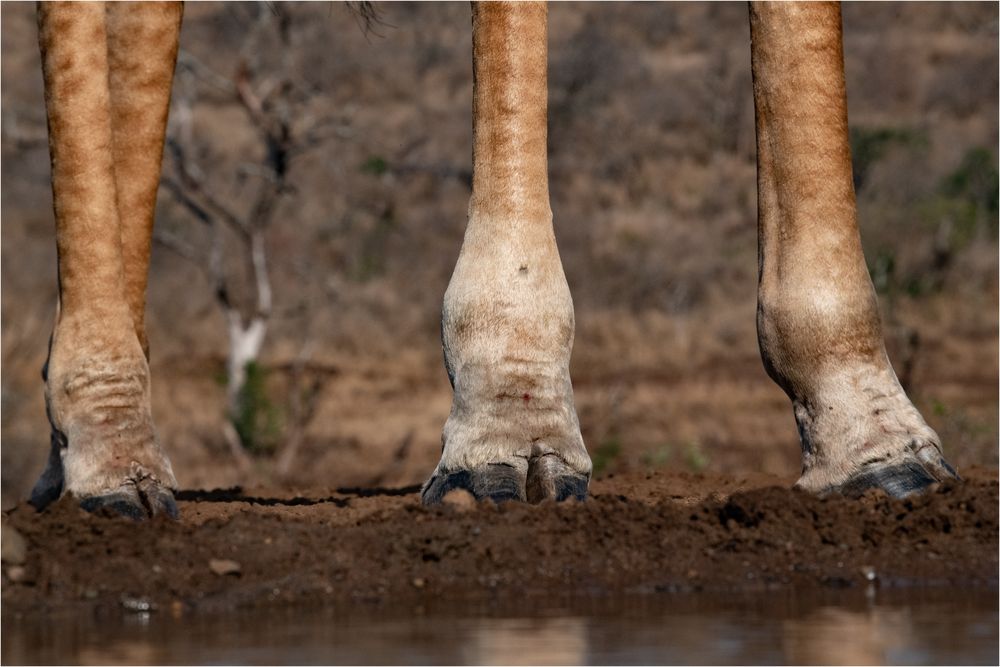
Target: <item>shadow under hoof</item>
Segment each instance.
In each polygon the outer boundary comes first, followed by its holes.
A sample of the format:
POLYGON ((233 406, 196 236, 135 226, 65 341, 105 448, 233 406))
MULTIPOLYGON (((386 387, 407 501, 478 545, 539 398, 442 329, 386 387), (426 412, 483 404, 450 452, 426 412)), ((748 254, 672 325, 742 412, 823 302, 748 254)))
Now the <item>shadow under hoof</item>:
POLYGON ((490 499, 497 503, 514 500, 525 501, 524 479, 515 467, 507 464, 490 464, 484 467, 473 470, 460 470, 435 475, 429 480, 422 493, 422 501, 426 506, 440 503, 446 494, 453 490, 460 489, 470 492, 477 500, 490 499))
POLYGON ((572 498, 582 500, 586 499, 589 481, 589 477, 581 474, 569 467, 561 458, 553 453, 530 459, 526 485, 526 496, 529 503, 537 503, 551 499, 559 502, 572 498))
POLYGON ((157 516, 163 515, 175 520, 179 518, 179 511, 172 493, 153 484, 141 484, 137 487, 130 487, 107 494, 85 498, 80 501, 80 507, 88 512, 95 513, 104 511, 123 516, 138 521, 157 516))
POLYGON ((941 458, 937 466, 930 468, 915 460, 907 460, 899 463, 877 467, 865 468, 845 483, 829 491, 849 497, 858 497, 872 489, 881 489, 893 497, 902 498, 921 492, 940 482, 961 479, 952 467, 941 458))

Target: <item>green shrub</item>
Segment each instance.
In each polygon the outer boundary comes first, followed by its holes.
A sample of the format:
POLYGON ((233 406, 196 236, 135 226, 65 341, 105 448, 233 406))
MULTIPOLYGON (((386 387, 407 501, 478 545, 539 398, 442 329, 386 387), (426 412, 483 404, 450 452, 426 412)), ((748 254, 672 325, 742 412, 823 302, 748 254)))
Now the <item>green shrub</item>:
POLYGON ((854 186, 856 191, 861 189, 866 181, 872 166, 884 157, 889 148, 895 145, 910 145, 923 143, 924 139, 921 135, 907 128, 876 128, 852 127, 849 134, 851 150, 854 186))
POLYGON ((271 401, 267 391, 267 371, 255 362, 250 362, 246 364, 246 381, 239 394, 236 414, 232 416, 232 422, 243 447, 253 454, 271 454, 277 449, 282 430, 282 417, 280 409, 271 401))
POLYGON ((621 453, 621 442, 618 434, 611 434, 602 441, 597 447, 592 454, 593 474, 595 476, 605 472, 617 460, 621 453))

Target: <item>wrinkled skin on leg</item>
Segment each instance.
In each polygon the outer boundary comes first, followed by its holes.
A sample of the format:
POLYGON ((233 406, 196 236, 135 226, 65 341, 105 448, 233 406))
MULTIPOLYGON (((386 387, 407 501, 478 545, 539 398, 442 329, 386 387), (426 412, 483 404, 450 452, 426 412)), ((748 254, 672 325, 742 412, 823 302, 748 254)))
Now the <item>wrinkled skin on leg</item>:
POLYGON ((896 496, 904 496, 956 475, 942 456, 940 441, 905 395, 886 355, 875 293, 864 260, 858 228, 849 149, 840 10, 836 3, 751 3, 752 60, 757 131, 759 238, 758 336, 765 368, 791 399, 803 446, 803 473, 797 486, 815 492, 838 491, 852 496, 879 487, 896 496))
POLYGON ((453 409, 444 428, 442 460, 423 490, 424 503, 436 503, 452 489, 465 489, 478 498, 530 501, 585 497, 592 466, 580 434, 568 369, 574 333, 573 305, 555 242, 548 192, 546 144, 547 82, 547 19, 544 3, 474 3, 473 8, 474 89, 474 178, 468 225, 461 252, 444 300, 442 335, 446 367, 454 389, 453 409))
POLYGON ((65 492, 77 497, 86 509, 108 507, 135 519, 157 514, 177 515, 171 491, 177 485, 168 460, 156 440, 150 408, 149 371, 143 313, 153 217, 181 13, 177 3, 39 3, 39 31, 48 118, 59 269, 59 307, 44 374, 46 403, 53 433, 50 460, 32 494, 32 503, 41 508, 65 492))

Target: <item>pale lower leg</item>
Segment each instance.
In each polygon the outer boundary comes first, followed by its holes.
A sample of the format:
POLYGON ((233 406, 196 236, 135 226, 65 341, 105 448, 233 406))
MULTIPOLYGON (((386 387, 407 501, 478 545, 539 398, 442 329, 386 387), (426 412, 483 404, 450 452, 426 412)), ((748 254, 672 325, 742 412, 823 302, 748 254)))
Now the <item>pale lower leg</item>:
POLYGON ((129 515, 176 511, 168 489, 176 485, 170 465, 156 441, 150 412, 149 369, 125 295, 121 228, 118 215, 113 158, 105 6, 101 3, 40 3, 39 30, 48 117, 59 270, 59 309, 46 366, 46 401, 53 432, 53 452, 49 466, 33 492, 32 501, 41 506, 63 491, 78 496, 89 506, 110 505, 129 515))
POLYGON ((546 152, 546 8, 538 3, 475 3, 473 10, 474 77, 474 176, 469 221, 461 252, 444 300, 442 334, 446 365, 455 392, 452 410, 444 429, 442 460, 423 491, 424 502, 438 502, 450 489, 463 488, 478 497, 535 501, 585 496, 591 465, 580 434, 569 374, 574 325, 573 305, 556 246, 548 195, 546 152))
POLYGON ((752 59, 757 129, 759 242, 758 336, 766 371, 791 397, 803 447, 803 473, 798 486, 817 492, 832 490, 854 493, 876 486, 901 496, 954 475, 941 455, 940 442, 903 392, 886 355, 875 293, 866 267, 859 236, 851 171, 839 5, 823 3, 753 3, 751 7, 752 59))

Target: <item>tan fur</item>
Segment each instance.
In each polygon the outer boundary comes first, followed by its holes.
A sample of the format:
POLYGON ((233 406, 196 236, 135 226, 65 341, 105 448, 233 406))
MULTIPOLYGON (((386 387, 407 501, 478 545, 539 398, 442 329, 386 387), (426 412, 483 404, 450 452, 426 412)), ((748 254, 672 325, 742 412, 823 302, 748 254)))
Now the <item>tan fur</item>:
POLYGON ((148 354, 144 317, 150 248, 172 81, 177 54, 182 7, 180 2, 116 2, 107 4, 108 43, 114 163, 118 210, 121 230, 125 297, 140 341, 148 354))
POLYGON ((84 498, 149 479, 170 487, 177 486, 169 462, 157 444, 150 411, 149 370, 144 348, 143 312, 152 218, 180 18, 179 5, 132 3, 105 7, 104 3, 52 3, 39 4, 39 31, 48 118, 59 269, 59 311, 47 363, 46 399, 56 442, 62 441, 60 456, 51 460, 61 467, 62 489, 84 498))
POLYGON ((836 3, 761 3, 751 4, 752 59, 758 147, 759 251, 758 329, 761 351, 769 373, 791 398, 803 441, 803 474, 799 485, 816 491, 840 484, 867 462, 897 458, 929 448, 920 458, 940 460, 939 441, 904 394, 886 356, 875 293, 865 263, 857 224, 849 145, 840 10, 836 3))

